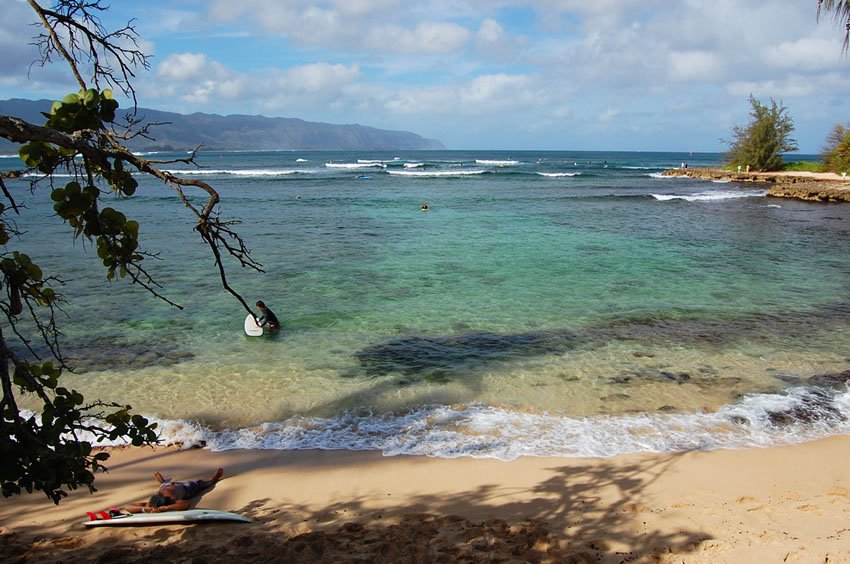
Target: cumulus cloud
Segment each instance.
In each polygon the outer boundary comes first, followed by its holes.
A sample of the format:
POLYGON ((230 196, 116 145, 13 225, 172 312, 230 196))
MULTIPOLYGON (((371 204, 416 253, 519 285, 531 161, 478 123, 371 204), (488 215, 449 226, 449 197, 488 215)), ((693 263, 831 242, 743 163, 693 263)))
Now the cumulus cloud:
POLYGON ((368 32, 363 42, 364 47, 376 51, 409 54, 417 53, 430 54, 451 53, 455 51, 469 40, 471 33, 465 28, 454 23, 431 22, 423 22, 412 28, 397 26, 381 26, 373 28, 368 32))
POLYGON ((550 101, 550 97, 543 86, 533 77, 522 75, 495 74, 476 77, 464 83, 421 89, 403 89, 385 103, 386 110, 396 113, 430 113, 444 115, 461 115, 486 114, 504 112, 521 112, 531 108, 539 108, 550 101))
POLYGON ((743 97, 752 94, 759 98, 766 97, 781 98, 785 99, 789 98, 810 96, 823 93, 850 94, 850 78, 841 73, 828 73, 816 77, 797 73, 785 75, 778 79, 772 79, 757 81, 751 81, 743 80, 730 83, 727 87, 728 93, 734 96, 743 97))
POLYGON ((221 79, 226 78, 229 72, 224 66, 215 61, 210 61, 206 55, 201 53, 181 53, 169 55, 157 68, 156 73, 161 79, 176 81, 192 81, 200 79, 221 79))
MULTIPOLYGON (((184 101, 179 110, 252 111, 330 121, 337 118, 405 129, 409 123, 427 124, 433 137, 441 137, 440 128, 456 129, 471 121, 532 129, 541 134, 568 117, 571 131, 657 130, 681 124, 680 116, 713 128, 730 118, 724 109, 739 106, 745 112, 747 95, 805 100, 807 107, 823 107, 827 96, 833 112, 847 112, 850 89, 846 60, 840 58, 841 31, 829 22, 815 23, 815 2, 780 0, 770 3, 739 0, 496 0, 424 0, 415 3, 398 0, 221 0, 181 3, 179 9, 156 0, 138 22, 150 28, 155 44, 145 44, 145 51, 157 51, 154 70, 136 85, 145 91, 142 101, 184 101), (187 38, 179 22, 192 22, 191 34, 228 38, 219 42, 202 41, 192 52, 169 50, 168 38, 187 38), (223 44, 239 46, 234 52, 216 51, 223 44)), ((14 1, 0 22, 0 48, 13 56, 0 58, 0 86, 35 87, 17 63, 31 32, 14 14, 27 12, 25 3, 14 1)), ((725 128, 708 136, 712 143, 727 132, 725 128)), ((113 10, 131 11, 120 2, 113 10)))
POLYGON ((668 70, 670 79, 674 81, 691 81, 704 82, 716 80, 722 73, 724 68, 723 61, 719 60, 715 53, 706 51, 682 51, 670 53, 668 70))
POLYGON ((199 53, 182 53, 169 56, 157 67, 155 73, 160 82, 148 85, 146 92, 147 96, 164 98, 175 97, 194 104, 204 103, 213 99, 228 100, 237 100, 243 105, 250 105, 294 111, 334 102, 340 98, 344 89, 358 79, 361 71, 355 66, 347 66, 339 64, 317 63, 295 66, 286 70, 274 69, 264 69, 249 73, 238 72, 199 53))
POLYGON ((841 62, 834 40, 821 37, 809 37, 787 40, 763 49, 762 57, 767 64, 774 68, 799 69, 806 69, 810 71, 833 69, 841 62), (834 56, 829 56, 830 52, 834 56))
POLYGON ((210 4, 207 14, 213 21, 228 22, 244 19, 251 21, 265 32, 280 35, 297 44, 329 46, 349 46, 382 54, 395 53, 406 54, 415 53, 428 54, 453 52, 465 44, 473 34, 468 28, 452 21, 433 19, 420 19, 408 20, 400 16, 406 5, 393 0, 374 1, 358 0, 353 2, 293 0, 285 3, 269 0, 243 0, 237 3, 226 1, 217 1, 210 4))

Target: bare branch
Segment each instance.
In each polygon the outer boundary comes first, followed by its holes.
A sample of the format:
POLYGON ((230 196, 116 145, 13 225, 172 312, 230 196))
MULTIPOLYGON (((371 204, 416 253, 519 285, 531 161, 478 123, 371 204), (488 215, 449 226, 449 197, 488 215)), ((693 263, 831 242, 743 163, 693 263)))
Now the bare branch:
POLYGON ((135 77, 134 68, 149 68, 148 56, 138 49, 138 35, 132 25, 132 20, 123 27, 111 32, 107 31, 95 14, 107 10, 100 0, 59 0, 53 10, 43 8, 34 0, 27 1, 38 15, 47 33, 35 38, 42 56, 41 65, 48 63, 57 51, 68 63, 82 90, 87 88, 77 68, 84 63, 92 64, 92 82, 100 90, 101 81, 118 88, 133 100, 134 109, 138 104, 131 79, 135 77), (56 30, 61 30, 65 36, 64 43, 56 30))

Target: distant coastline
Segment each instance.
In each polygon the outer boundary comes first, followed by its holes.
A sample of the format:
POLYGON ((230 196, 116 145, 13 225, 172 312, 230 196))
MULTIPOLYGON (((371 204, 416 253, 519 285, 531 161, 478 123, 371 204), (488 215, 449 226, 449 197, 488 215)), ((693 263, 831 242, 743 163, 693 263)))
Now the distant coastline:
MULTIPOLYGON (((159 124, 151 128, 150 139, 141 136, 127 141, 126 145, 135 152, 177 152, 190 151, 202 145, 205 150, 245 151, 286 150, 445 150, 444 145, 439 140, 425 138, 413 132, 388 130, 357 124, 334 124, 311 122, 296 118, 268 117, 257 115, 221 115, 198 113, 187 115, 139 107, 136 115, 148 124, 159 124)), ((38 124, 45 122, 42 112, 49 112, 52 102, 48 100, 0 99, 0 115, 8 115, 38 124)), ((17 145, 0 138, 0 154, 17 153, 17 145)), ((123 107, 119 112, 119 117, 129 110, 123 107)))
POLYGON ((816 173, 801 171, 748 172, 736 172, 721 168, 708 167, 706 168, 686 168, 670 169, 663 172, 663 176, 684 176, 690 178, 736 182, 767 183, 772 184, 768 189, 767 196, 822 202, 850 202, 850 178, 845 178, 835 173, 816 173))

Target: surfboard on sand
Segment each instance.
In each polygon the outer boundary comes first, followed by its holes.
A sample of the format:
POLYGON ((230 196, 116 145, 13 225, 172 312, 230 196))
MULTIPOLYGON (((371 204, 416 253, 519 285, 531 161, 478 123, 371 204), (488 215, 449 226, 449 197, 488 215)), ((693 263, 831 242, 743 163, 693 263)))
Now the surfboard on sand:
POLYGON ((246 335, 251 336, 263 336, 263 328, 257 324, 255 319, 253 315, 249 314, 246 318, 244 324, 244 328, 246 335))
POLYGON ((151 524, 186 523, 208 521, 221 521, 252 522, 251 518, 236 513, 210 509, 192 509, 184 511, 167 511, 159 513, 142 513, 117 515, 107 519, 99 518, 95 520, 84 521, 83 524, 90 527, 95 526, 125 526, 151 524))

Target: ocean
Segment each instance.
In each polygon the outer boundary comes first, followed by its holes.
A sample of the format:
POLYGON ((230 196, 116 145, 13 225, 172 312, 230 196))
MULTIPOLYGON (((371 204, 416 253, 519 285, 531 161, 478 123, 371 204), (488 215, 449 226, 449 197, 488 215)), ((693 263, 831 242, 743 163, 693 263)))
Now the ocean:
MULTIPOLYGON (((63 375, 63 384, 93 398, 126 403, 159 423, 163 442, 214 449, 345 449, 443 457, 610 456, 629 452, 752 447, 792 443, 850 432, 850 391, 838 374, 850 368, 850 207, 767 198, 763 186, 660 176, 667 168, 717 165, 718 154, 560 151, 298 152, 205 152, 199 154, 200 169, 168 163, 162 167, 204 179, 220 191, 222 218, 233 219, 265 273, 227 264, 231 284, 251 303, 263 299, 284 324, 280 333, 256 339, 243 335, 244 309, 222 289, 210 253, 193 230, 192 216, 170 189, 145 177, 133 198, 106 202, 141 222, 142 248, 159 256, 144 260, 167 297, 184 307, 179 310, 122 281, 108 282, 92 245, 78 239, 54 216, 47 186, 31 195, 24 181, 7 181, 17 200, 27 206, 17 224, 27 233, 20 245, 49 274, 60 276, 67 301, 59 318, 65 352, 76 373, 63 375)), ((9 157, 0 159, 3 169, 20 166, 9 157)), ((185 155, 155 154, 148 158, 167 159, 185 155)))

